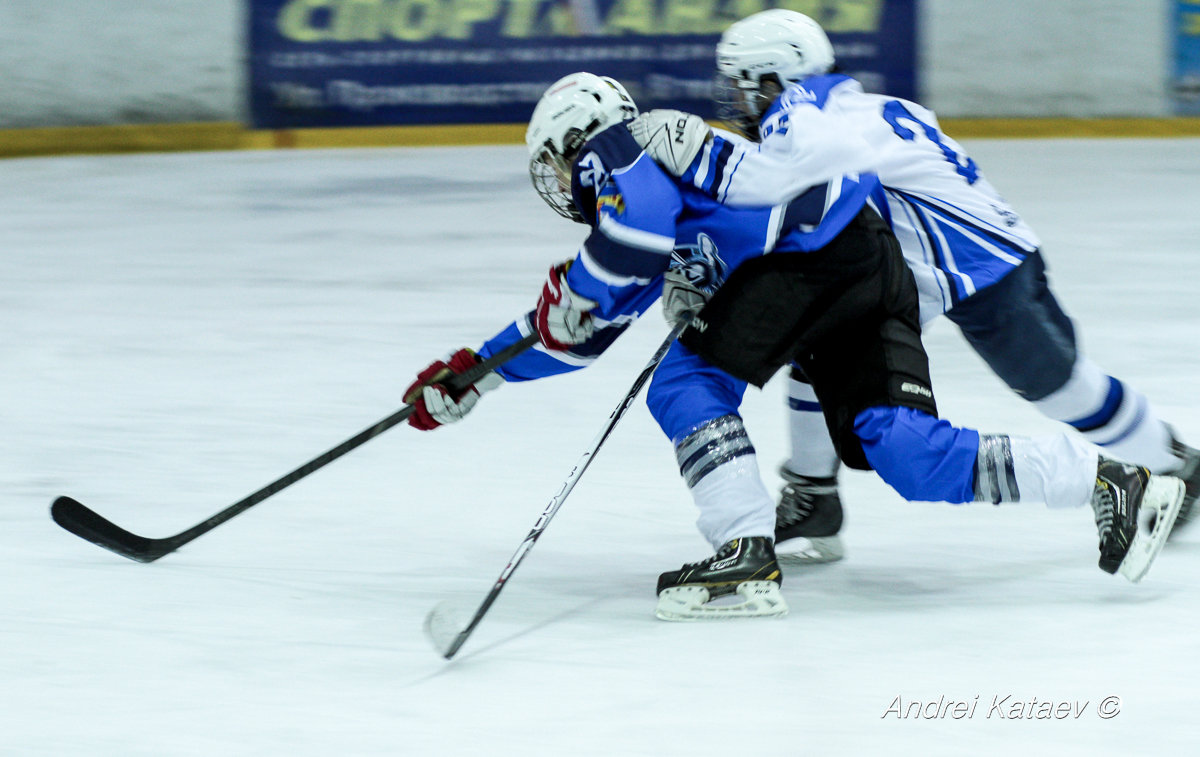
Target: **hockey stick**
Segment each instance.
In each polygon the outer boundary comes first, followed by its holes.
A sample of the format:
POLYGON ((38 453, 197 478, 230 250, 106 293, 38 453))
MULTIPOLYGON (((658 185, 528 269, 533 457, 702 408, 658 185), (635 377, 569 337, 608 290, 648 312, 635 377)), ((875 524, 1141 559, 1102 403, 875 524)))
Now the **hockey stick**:
POLYGON ((676 325, 645 366, 588 449, 579 459, 556 494, 542 512, 532 529, 522 542, 469 622, 464 627, 452 601, 439 602, 427 615, 424 624, 426 635, 440 654, 448 660, 454 656, 481 621, 504 587, 512 574, 534 545, 592 461, 594 457, 665 356, 671 345, 691 320, 687 316, 676 325))
MULTIPOLYGON (((163 557, 314 472, 405 420, 415 411, 415 405, 406 405, 401 409, 280 478, 189 529, 166 538, 147 538, 128 531, 106 519, 76 500, 66 496, 58 497, 51 506, 51 515, 55 522, 71 533, 131 560, 148 563, 163 557)), ((474 383, 486 374, 530 347, 539 340, 534 332, 469 369, 446 380, 446 386, 454 392, 474 383)))

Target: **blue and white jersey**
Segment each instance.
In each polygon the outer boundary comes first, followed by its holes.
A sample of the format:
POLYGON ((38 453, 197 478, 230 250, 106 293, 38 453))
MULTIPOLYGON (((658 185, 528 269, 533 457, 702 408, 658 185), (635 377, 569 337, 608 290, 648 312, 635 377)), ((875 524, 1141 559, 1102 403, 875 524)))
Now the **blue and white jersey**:
POLYGON ((841 75, 821 75, 791 85, 763 116, 758 144, 722 131, 697 157, 682 178, 712 197, 733 206, 774 205, 848 173, 874 171, 883 185, 876 202, 896 234, 920 290, 922 322, 927 322, 977 291, 1000 280, 1041 244, 1036 235, 1001 197, 958 143, 941 133, 935 114, 918 104, 896 98, 864 93, 857 81, 841 75))
MULTIPOLYGON (((824 247, 859 213, 880 184, 873 174, 838 176, 777 206, 736 208, 721 204, 708 194, 668 175, 644 152, 622 123, 605 130, 588 142, 575 165, 572 186, 574 203, 593 230, 582 244, 567 274, 568 285, 577 293, 598 303, 592 314, 597 329, 591 338, 565 352, 547 350, 539 344, 505 364, 497 372, 508 381, 530 380, 581 368, 591 363, 640 315, 645 312, 661 297, 662 277, 673 262, 701 272, 714 290, 742 261, 770 252, 806 252, 824 247)), ((513 323, 482 346, 480 354, 487 356, 533 332, 531 313, 513 323)))

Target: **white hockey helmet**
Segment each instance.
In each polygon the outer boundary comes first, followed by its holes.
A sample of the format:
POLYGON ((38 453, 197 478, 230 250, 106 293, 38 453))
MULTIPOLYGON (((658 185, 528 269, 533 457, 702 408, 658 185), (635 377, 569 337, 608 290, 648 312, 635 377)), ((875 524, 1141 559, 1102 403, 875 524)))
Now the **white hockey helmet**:
POLYGON ((571 193, 571 172, 573 163, 584 143, 605 128, 638 115, 636 104, 622 85, 612 78, 581 72, 565 76, 550 86, 535 107, 526 132, 526 142, 530 157, 529 169, 534 188, 546 203, 562 216, 577 221, 584 220, 573 204, 571 193))
POLYGON ((826 33, 816 21, 800 13, 785 9, 771 9, 751 15, 733 24, 722 35, 716 47, 717 66, 719 78, 718 105, 722 106, 720 115, 745 132, 743 120, 749 120, 756 129, 758 120, 781 90, 790 84, 810 76, 827 73, 834 68, 835 61, 834 50, 826 33))

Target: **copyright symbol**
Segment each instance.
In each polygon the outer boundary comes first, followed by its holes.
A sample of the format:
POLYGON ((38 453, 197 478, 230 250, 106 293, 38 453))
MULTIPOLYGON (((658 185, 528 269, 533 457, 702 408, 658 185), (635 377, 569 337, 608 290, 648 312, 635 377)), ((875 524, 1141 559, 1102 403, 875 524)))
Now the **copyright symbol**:
POLYGON ((1119 696, 1112 695, 1105 698, 1097 705, 1097 715, 1102 719, 1110 719, 1118 715, 1121 709, 1121 700, 1119 696))

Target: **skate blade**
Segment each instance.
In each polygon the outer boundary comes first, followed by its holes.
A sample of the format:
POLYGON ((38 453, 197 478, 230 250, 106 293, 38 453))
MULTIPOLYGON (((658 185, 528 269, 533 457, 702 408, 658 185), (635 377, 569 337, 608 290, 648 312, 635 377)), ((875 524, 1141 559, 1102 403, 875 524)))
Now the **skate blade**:
POLYGON ((736 592, 744 601, 737 604, 709 604, 709 589, 702 586, 681 586, 665 589, 659 596, 655 614, 658 619, 669 621, 696 621, 719 620, 747 617, 780 617, 787 614, 788 608, 779 590, 779 585, 773 581, 747 581, 738 585, 736 592))
POLYGON ((1145 529, 1139 528, 1119 569, 1119 573, 1133 583, 1140 581, 1148 571, 1170 534, 1181 508, 1185 492, 1184 483, 1179 479, 1166 476, 1151 476, 1141 505, 1142 511, 1149 507, 1155 511, 1154 527, 1147 534, 1145 529))
POLYGON ((838 534, 827 537, 795 537, 775 544, 776 559, 779 563, 790 565, 807 565, 833 562, 843 559, 845 555, 843 543, 838 534))

